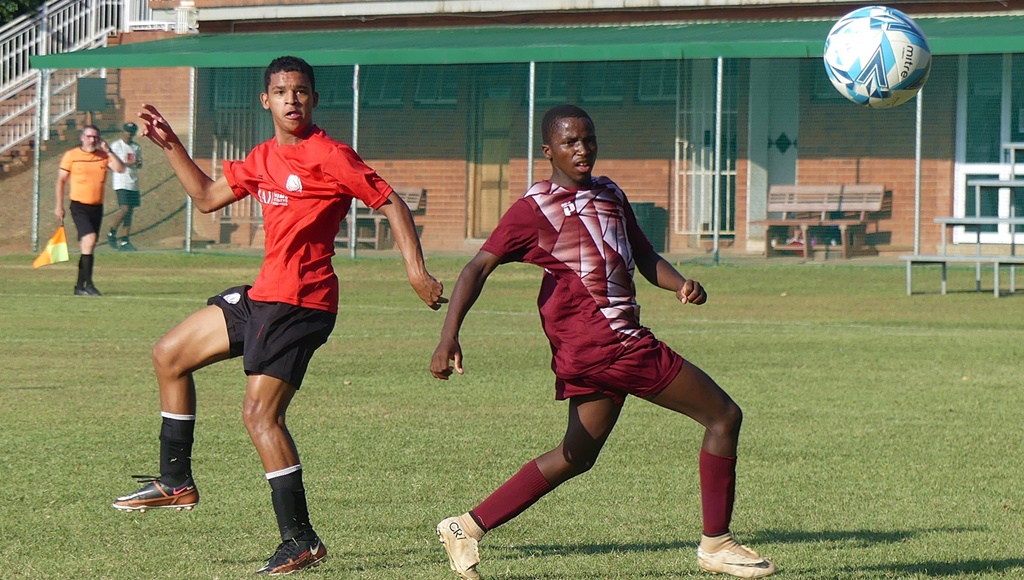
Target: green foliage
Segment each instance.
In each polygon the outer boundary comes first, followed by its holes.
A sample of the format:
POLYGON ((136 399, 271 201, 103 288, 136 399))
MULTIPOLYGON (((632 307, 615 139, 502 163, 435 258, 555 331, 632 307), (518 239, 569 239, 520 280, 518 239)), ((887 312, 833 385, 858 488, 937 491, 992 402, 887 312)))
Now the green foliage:
MULTIPOLYGON (((707 285, 711 300, 703 307, 681 306, 669 294, 638 281, 645 321, 663 339, 718 380, 744 409, 734 530, 741 541, 774 558, 782 578, 1020 578, 1024 571, 1020 464, 1015 451, 1024 414, 1020 369, 1024 346, 1017 298, 958 290, 940 297, 936 269, 932 293, 905 297, 902 266, 787 265, 681 265, 681 271, 707 285)), ((159 403, 149 358, 153 342, 213 294, 256 276, 258 257, 140 253, 127 255, 104 251, 97 256, 96 279, 104 298, 72 297, 73 262, 32 270, 30 255, 0 256, 0 369, 0 466, 1 576, 17 578, 247 578, 278 543, 267 483, 240 418, 244 379, 239 360, 222 362, 196 373, 199 404, 195 465, 202 501, 194 512, 116 513, 108 504, 134 486, 129 474, 157 471, 159 403)), ((527 461, 555 445, 565 428, 565 404, 554 402, 548 350, 535 313, 538 269, 505 265, 493 275, 462 331, 466 373, 447 382, 433 381, 426 369, 444 316, 417 302, 398 259, 337 259, 343 305, 333 337, 317 355, 287 418, 302 455, 312 516, 332 555, 308 577, 402 580, 453 578, 432 530, 438 520, 471 508, 527 461)), ((481 570, 493 579, 709 578, 698 570, 694 553, 700 527, 696 458, 702 431, 692 420, 631 399, 595 468, 485 538, 481 570)), ((430 268, 451 288, 465 259, 430 260, 430 268)), ((951 288, 973 288, 973 268, 951 269, 951 288)))
POLYGON ((0 25, 8 23, 18 17, 31 12, 43 4, 45 0, 0 0, 0 25))

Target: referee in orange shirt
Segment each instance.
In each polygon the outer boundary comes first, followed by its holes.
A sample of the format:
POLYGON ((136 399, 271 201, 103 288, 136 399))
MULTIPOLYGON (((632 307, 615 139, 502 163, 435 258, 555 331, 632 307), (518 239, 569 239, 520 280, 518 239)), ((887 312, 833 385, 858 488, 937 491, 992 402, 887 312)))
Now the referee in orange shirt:
POLYGON ((54 212, 58 221, 63 225, 65 215, 64 198, 70 182, 70 210, 77 230, 81 253, 78 270, 78 278, 74 291, 74 295, 101 296, 100 292, 95 286, 92 279, 94 260, 93 254, 100 230, 103 211, 103 196, 108 168, 120 173, 125 171, 125 164, 111 150, 95 125, 86 125, 81 134, 81 145, 67 152, 62 156, 55 188, 56 203, 54 212))

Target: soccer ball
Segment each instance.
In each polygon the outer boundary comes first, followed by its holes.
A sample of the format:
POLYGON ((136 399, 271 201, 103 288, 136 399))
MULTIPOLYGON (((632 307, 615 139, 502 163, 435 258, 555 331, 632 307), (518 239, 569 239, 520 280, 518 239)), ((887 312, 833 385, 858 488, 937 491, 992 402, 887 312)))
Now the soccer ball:
POLYGON ((931 63, 931 52, 925 35, 913 20, 899 10, 882 6, 873 6, 859 9, 849 13, 837 21, 827 36, 824 47, 824 63, 827 74, 834 87, 846 98, 858 104, 873 108, 895 107, 913 98, 928 79, 931 63))

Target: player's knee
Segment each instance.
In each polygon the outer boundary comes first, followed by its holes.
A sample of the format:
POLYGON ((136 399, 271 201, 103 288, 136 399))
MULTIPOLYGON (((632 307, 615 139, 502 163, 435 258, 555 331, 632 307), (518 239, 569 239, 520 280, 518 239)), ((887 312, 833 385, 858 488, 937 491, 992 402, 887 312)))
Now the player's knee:
POLYGON ((253 399, 246 398, 243 403, 242 416, 243 423, 250 435, 256 435, 277 428, 279 421, 277 414, 268 407, 253 399))
POLYGON ((718 434, 725 436, 735 437, 739 434, 743 418, 743 414, 741 408, 734 402, 730 402, 714 421, 710 428, 718 434))
POLYGON ((175 362, 178 358, 176 343, 165 336, 158 341, 153 347, 151 355, 153 366, 158 374, 166 374, 175 372, 175 362))
POLYGON ((599 452, 576 452, 566 451, 563 455, 563 459, 565 460, 567 469, 574 476, 580 475, 592 469, 596 463, 599 452))

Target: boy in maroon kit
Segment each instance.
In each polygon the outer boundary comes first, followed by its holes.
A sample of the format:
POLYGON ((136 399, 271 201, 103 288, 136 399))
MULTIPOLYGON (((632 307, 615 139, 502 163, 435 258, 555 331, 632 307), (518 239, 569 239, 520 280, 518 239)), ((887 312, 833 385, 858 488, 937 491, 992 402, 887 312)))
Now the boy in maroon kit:
POLYGON ((292 573, 318 564, 328 552, 310 523, 297 448, 285 424, 286 410, 301 384, 313 352, 327 341, 337 318, 340 285, 332 267, 335 237, 354 197, 387 216, 404 260, 409 281, 421 300, 436 311, 445 302, 442 285, 427 272, 410 210, 393 189, 348 146, 333 140, 313 123, 312 114, 318 100, 313 69, 304 61, 294 57, 276 58, 265 71, 261 103, 273 115, 274 137, 255 147, 244 161, 225 161, 223 176, 214 181, 195 164, 165 119, 149 104, 139 116, 145 123, 142 133, 163 149, 181 183, 201 213, 216 211, 251 194, 262 204, 265 234, 265 259, 254 285, 227 288, 161 338, 152 351, 160 392, 161 414, 160 477, 137 476, 145 485, 134 493, 118 498, 112 506, 125 511, 159 508, 191 509, 200 499, 191 471, 191 454, 196 416, 196 393, 192 372, 219 361, 242 355, 247 381, 243 405, 243 422, 259 454, 268 480, 282 541, 272 557, 256 573, 275 575, 292 573))
POLYGON ((543 327, 552 347, 556 398, 569 400, 569 424, 563 440, 553 449, 530 462, 470 512, 440 521, 436 531, 447 553, 451 569, 462 579, 480 579, 478 544, 485 533, 512 519, 560 484, 591 469, 616 422, 626 395, 634 395, 694 419, 706 427, 699 459, 703 533, 697 554, 700 568, 750 579, 775 573, 775 565, 734 540, 729 530, 734 500, 736 455, 742 412, 735 402, 703 371, 674 352, 640 324, 633 274, 634 268, 655 286, 674 292, 681 303, 700 305, 706 301, 706 291, 697 281, 686 279, 656 253, 638 226, 625 194, 609 178, 590 175, 598 152, 594 124, 585 111, 569 104, 549 109, 542 122, 543 152, 553 165, 550 180, 538 182, 507 211, 478 254, 463 269, 454 288, 439 342, 429 366, 434 377, 446 381, 453 372, 463 373, 459 329, 487 279, 498 265, 510 262, 532 263, 545 269, 538 302, 543 327))

